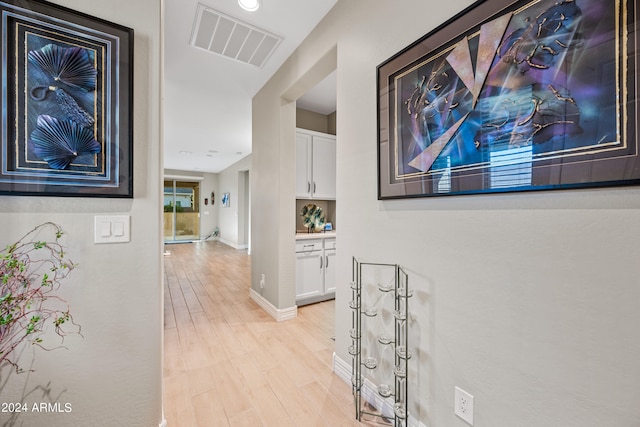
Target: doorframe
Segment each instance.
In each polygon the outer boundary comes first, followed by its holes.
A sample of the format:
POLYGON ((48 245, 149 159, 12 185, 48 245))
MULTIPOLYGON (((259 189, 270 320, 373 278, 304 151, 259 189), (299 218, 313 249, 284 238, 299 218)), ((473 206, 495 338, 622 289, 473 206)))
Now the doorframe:
MULTIPOLYGON (((175 200, 176 181, 189 182, 199 182, 199 198, 202 190, 202 182, 204 181, 204 177, 191 176, 185 175, 163 175, 163 187, 162 185, 163 192, 162 199, 164 208, 164 181, 173 181, 174 195, 174 202, 175 200)), ((174 213, 173 211, 174 219, 173 230, 172 234, 173 240, 164 240, 164 230, 162 237, 163 239, 163 244, 182 243, 189 242, 200 239, 202 224, 201 208, 199 206, 198 219, 198 238, 179 240, 175 239, 176 235, 176 227, 175 220, 176 214, 174 205, 174 213)), ((162 215, 163 223, 162 229, 164 229, 164 215, 162 215)), ((199 199, 197 203, 200 204, 199 199)))
MULTIPOLYGON (((296 111, 296 101, 330 74, 337 70, 337 45, 334 45, 313 65, 296 81, 286 90, 281 94, 280 134, 285 146, 291 146, 295 151, 296 111)), ((290 263, 281 263, 281 265, 288 266, 290 265, 291 271, 288 272, 289 277, 293 277, 295 283, 295 262, 290 263)), ((295 230, 295 216, 292 214, 287 220, 289 230, 295 230)), ((295 297, 296 287, 294 282, 291 291, 295 309, 295 297)), ((295 184, 290 186, 292 190, 291 195, 295 201, 295 184)), ((295 248, 295 235, 292 234, 291 248, 295 248)), ((291 257, 295 260, 295 250, 292 250, 291 257)), ((295 173, 292 178, 295 179, 295 173)), ((287 299, 291 296, 287 295, 287 299)))

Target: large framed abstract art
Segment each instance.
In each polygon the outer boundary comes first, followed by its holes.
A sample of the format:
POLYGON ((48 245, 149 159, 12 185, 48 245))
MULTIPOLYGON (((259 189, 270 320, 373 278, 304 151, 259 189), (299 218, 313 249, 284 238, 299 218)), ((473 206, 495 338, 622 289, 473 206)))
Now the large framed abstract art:
POLYGON ((2 59, 0 96, 2 104, 2 116, 0 158, 0 194, 95 197, 133 197, 132 85, 133 55, 133 30, 116 24, 43 1, 25 0, 0 0, 0 26, 2 59))
POLYGON ((378 66, 378 195, 380 199, 639 184, 640 180, 638 136, 638 41, 635 0, 486 0, 478 2, 378 66))

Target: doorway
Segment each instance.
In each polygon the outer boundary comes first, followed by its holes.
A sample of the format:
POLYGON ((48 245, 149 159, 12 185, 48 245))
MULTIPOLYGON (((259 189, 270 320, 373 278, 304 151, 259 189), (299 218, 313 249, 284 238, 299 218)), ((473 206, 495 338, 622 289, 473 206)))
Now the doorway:
POLYGON ((174 180, 164 180, 164 242, 172 242, 189 241, 200 238, 200 208, 199 199, 200 187, 199 182, 193 182, 174 180))
MULTIPOLYGON (((297 128, 302 128, 326 134, 337 135, 337 46, 328 52, 283 94, 283 101, 294 101, 295 114, 293 124, 291 120, 291 105, 283 103, 280 127, 281 133, 294 136, 297 128)), ((333 218, 335 222, 336 205, 339 203, 335 196, 327 196, 327 200, 311 200, 310 203, 317 202, 331 204, 331 209, 334 213, 333 218)), ((332 301, 330 315, 334 332, 336 321, 336 304, 332 301)), ((299 210, 296 206, 295 211, 291 211, 292 229, 298 229, 295 225, 296 220, 299 216, 299 210)), ((320 162, 317 166, 322 172, 327 163, 320 162)), ((305 203, 307 196, 296 200, 305 203)), ((325 290, 327 285, 326 276, 323 276, 325 290)), ((339 230, 334 230, 338 233, 335 239, 339 241, 339 230)), ((295 148, 295 140, 291 142, 291 146, 295 148)), ((294 265, 294 277, 298 276, 294 265)), ((335 250, 330 254, 335 257, 335 250)), ((294 293, 297 286, 295 282, 294 293)), ((334 163, 332 167, 336 170, 334 163)))
POLYGON ((249 170, 242 170, 238 172, 238 248, 247 249, 249 254, 251 253, 250 243, 251 239, 250 222, 250 215, 251 211, 250 200, 250 191, 249 170))

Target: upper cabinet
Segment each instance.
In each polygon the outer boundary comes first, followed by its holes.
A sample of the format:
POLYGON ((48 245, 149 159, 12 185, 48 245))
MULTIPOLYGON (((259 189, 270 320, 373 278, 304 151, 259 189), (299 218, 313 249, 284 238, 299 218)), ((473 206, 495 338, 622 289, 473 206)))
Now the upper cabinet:
POLYGON ((336 136, 302 129, 296 129, 296 198, 311 199, 336 200, 336 136))

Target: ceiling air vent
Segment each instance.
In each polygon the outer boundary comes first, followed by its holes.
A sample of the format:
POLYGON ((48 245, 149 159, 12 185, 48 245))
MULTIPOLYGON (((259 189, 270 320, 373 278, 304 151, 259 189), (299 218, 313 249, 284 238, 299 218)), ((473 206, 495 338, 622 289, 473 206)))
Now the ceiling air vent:
POLYGON ((282 38, 266 31, 207 7, 199 3, 190 44, 199 48, 259 67, 263 66, 282 40, 282 38))

